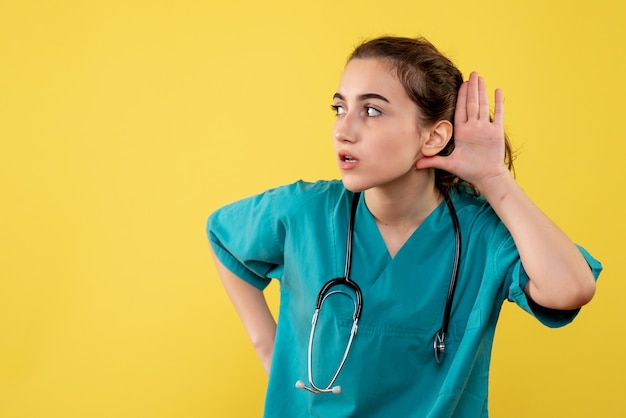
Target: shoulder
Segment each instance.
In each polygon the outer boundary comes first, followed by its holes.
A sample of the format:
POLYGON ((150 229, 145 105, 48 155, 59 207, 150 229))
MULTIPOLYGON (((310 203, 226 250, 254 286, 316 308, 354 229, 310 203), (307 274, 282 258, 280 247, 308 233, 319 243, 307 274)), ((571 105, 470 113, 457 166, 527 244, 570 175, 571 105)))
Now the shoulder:
POLYGON ((281 217, 301 213, 302 211, 319 210, 328 205, 341 200, 342 195, 348 194, 340 180, 323 180, 312 182, 299 180, 293 183, 269 189, 261 193, 238 200, 218 209, 214 212, 223 215, 237 213, 253 213, 259 216, 272 216, 281 217))
POLYGON ((450 193, 450 196, 459 215, 465 217, 484 217, 491 218, 492 216, 496 216, 495 213, 485 198, 480 195, 476 195, 466 188, 460 188, 450 193))
POLYGON ((313 182, 298 180, 296 182, 271 189, 264 193, 274 193, 292 196, 297 196, 305 198, 314 198, 318 196, 338 195, 345 191, 343 184, 340 180, 320 180, 313 182))
POLYGON ((508 240, 510 235, 507 229, 486 199, 482 196, 477 196, 469 190, 464 188, 461 188, 451 194, 452 199, 456 209, 461 227, 467 235, 479 235, 483 241, 487 239, 499 241, 508 240))
POLYGON ((348 192, 347 191, 340 180, 323 180, 312 182, 301 180, 290 184, 281 186, 268 190, 260 195, 268 199, 274 200, 281 205, 284 209, 301 210, 313 206, 315 207, 322 206, 330 202, 335 202, 348 192))

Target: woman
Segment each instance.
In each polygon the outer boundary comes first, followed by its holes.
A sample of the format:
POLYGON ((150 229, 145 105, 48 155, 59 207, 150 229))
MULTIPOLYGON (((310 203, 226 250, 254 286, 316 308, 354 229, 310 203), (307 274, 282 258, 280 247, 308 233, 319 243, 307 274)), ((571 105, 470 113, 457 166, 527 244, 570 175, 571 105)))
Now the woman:
POLYGON ((568 324, 593 296, 601 265, 575 244, 533 204, 517 184, 509 171, 511 156, 503 128, 503 94, 496 89, 494 115, 491 119, 484 80, 474 72, 465 83, 459 70, 427 40, 387 37, 368 41, 356 48, 346 66, 332 105, 336 115, 333 138, 342 181, 296 182, 221 208, 209 218, 208 233, 220 276, 265 369, 270 376, 264 413, 269 417, 444 417, 487 416, 488 371, 495 326, 503 300, 511 300, 552 328, 568 324), (280 281, 281 295, 277 328, 261 293, 272 277, 280 281), (322 286, 337 277, 337 285, 318 297, 322 286), (311 319, 316 303, 321 310, 311 333, 311 319))

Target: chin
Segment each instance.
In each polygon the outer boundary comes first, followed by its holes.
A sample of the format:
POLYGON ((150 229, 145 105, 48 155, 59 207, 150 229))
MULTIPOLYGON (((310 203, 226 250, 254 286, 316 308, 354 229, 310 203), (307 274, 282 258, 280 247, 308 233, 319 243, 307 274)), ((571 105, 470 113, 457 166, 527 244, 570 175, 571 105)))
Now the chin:
POLYGON ((365 185, 364 183, 352 180, 352 181, 348 178, 342 178, 342 182, 345 188, 350 191, 355 193, 362 192, 370 188, 372 187, 369 185, 365 185))

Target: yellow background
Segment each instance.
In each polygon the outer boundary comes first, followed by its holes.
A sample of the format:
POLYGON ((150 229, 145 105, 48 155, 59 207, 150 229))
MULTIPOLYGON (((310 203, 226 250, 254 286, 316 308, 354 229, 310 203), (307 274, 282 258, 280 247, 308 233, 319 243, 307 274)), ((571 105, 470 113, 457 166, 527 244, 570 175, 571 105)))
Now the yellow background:
MULTIPOLYGON (((468 74, 473 68, 484 74, 490 88, 502 87, 506 98, 506 126, 518 153, 517 178, 530 196, 577 241, 590 250, 605 266, 596 297, 571 326, 555 331, 546 329, 511 304, 505 305, 495 343, 490 394, 492 417, 626 417, 624 389, 626 336, 624 322, 626 207, 623 196, 625 140, 624 131, 626 10, 621 0, 571 1, 352 1, 132 1, 0 1, 0 417, 260 417, 266 380, 211 263, 204 228, 207 214, 229 201, 301 178, 312 180, 337 177, 330 136, 333 117, 329 107, 346 57, 359 40, 383 34, 428 37, 468 74)), ((276 287, 270 288, 270 299, 275 307, 276 287)))

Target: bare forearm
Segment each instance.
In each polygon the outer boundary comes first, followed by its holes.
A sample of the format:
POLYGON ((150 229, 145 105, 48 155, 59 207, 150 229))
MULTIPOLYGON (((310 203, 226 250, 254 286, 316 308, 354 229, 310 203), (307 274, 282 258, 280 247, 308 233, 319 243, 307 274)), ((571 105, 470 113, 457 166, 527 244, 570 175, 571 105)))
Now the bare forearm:
POLYGON ((498 177, 487 180, 484 184, 476 185, 486 198, 510 232, 519 251, 522 262, 530 280, 525 290, 530 299, 545 307, 556 309, 572 309, 580 307, 590 301, 595 291, 595 282, 588 264, 578 249, 565 233, 542 212, 521 189, 508 172, 498 177))
POLYGON ((266 373, 269 373, 273 351, 276 328, 276 323, 267 305, 263 292, 243 280, 234 274, 224 266, 213 253, 213 257, 220 277, 227 293, 240 318, 266 373))

